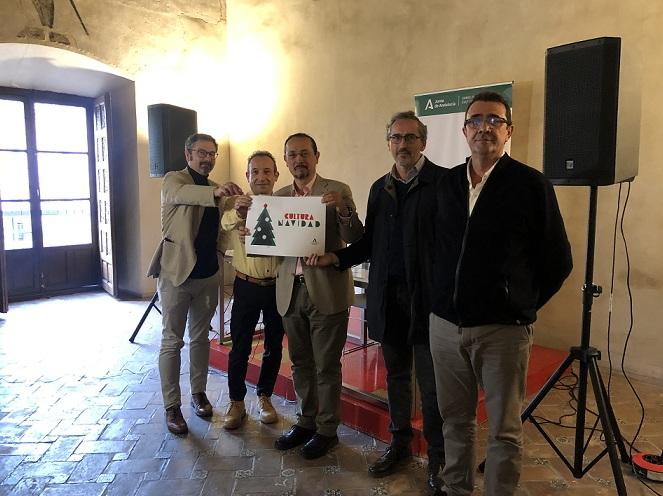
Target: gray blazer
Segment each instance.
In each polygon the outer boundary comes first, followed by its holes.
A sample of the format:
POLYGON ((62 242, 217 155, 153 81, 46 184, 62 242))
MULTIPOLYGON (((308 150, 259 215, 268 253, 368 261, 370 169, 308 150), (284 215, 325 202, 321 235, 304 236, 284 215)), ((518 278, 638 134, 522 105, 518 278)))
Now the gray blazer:
MULTIPOLYGON (((335 314, 348 309, 354 300, 354 294, 351 270, 340 271, 333 267, 309 267, 303 263, 303 273, 310 298, 320 312, 327 315, 335 314)), ((360 239, 363 234, 363 226, 357 215, 355 206, 349 186, 341 182, 324 178, 318 175, 312 187, 311 196, 321 196, 328 192, 337 191, 341 194, 344 204, 349 206, 353 212, 348 224, 343 224, 339 221, 335 208, 328 207, 326 211, 325 252, 334 251, 360 239)), ((278 311, 282 316, 286 314, 290 306, 293 290, 297 257, 283 257, 277 273, 276 295, 278 311)), ((273 193, 277 196, 291 196, 293 188, 292 184, 273 193)))

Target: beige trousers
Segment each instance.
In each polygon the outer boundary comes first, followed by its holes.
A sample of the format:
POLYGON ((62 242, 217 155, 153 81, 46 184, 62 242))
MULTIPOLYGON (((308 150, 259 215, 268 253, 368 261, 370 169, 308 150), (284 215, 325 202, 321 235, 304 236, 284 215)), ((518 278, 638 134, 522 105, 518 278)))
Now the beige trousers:
POLYGON ((299 406, 297 426, 309 429, 316 429, 319 434, 327 436, 334 436, 340 422, 341 366, 340 358, 347 335, 348 311, 327 315, 321 313, 310 300, 306 286, 301 283, 295 283, 291 304, 283 319, 285 331, 288 338, 288 351, 292 364, 292 375, 299 406))
POLYGON ((442 417, 446 459, 442 477, 447 493, 451 496, 463 496, 472 494, 474 485, 475 459, 476 414, 479 386, 484 392, 489 426, 484 481, 484 496, 509 496, 514 494, 520 477, 522 454, 522 424, 520 415, 525 396, 525 387, 529 357, 533 338, 533 329, 531 325, 489 325, 473 327, 459 327, 431 313, 430 320, 430 347, 433 360, 439 409, 442 417))
POLYGON ((181 406, 180 374, 181 362, 181 350, 184 345, 184 335, 187 322, 189 335, 189 359, 190 393, 195 394, 206 390, 209 360, 209 327, 218 303, 219 277, 218 273, 206 279, 188 279, 181 285, 176 287, 169 280, 160 278, 158 282, 159 299, 162 307, 162 321, 163 325, 161 345, 159 357, 159 369, 164 407, 181 406))

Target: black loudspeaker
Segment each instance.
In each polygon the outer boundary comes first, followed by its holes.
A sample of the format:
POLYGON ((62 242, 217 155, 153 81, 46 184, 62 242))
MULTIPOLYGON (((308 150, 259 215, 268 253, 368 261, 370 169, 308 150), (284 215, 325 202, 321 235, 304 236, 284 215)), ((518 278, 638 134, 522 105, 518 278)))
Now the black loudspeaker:
POLYGON ((148 105, 148 121, 150 177, 163 177, 167 172, 183 169, 187 164, 185 159, 184 150, 185 141, 187 137, 197 132, 197 113, 192 110, 166 104, 148 105))
POLYGON ((555 185, 608 185, 632 179, 637 173, 637 164, 616 164, 616 149, 619 76, 621 39, 614 37, 602 37, 547 49, 546 55, 544 147, 543 173, 555 185))

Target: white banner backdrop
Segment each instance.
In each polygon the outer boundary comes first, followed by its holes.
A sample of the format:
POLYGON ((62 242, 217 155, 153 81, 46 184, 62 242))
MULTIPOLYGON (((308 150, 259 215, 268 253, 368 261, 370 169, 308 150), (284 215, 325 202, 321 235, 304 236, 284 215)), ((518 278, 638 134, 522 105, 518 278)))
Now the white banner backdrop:
MULTIPOLYGON (((501 94, 512 107, 512 82, 507 82, 482 86, 445 90, 437 92, 415 95, 415 112, 422 122, 427 126, 428 136, 425 154, 430 160, 440 166, 450 168, 464 162, 469 155, 469 149, 462 130, 464 124, 465 112, 469 103, 477 93, 485 91, 493 91, 501 94)), ((510 153, 510 141, 505 148, 506 153, 510 153)))

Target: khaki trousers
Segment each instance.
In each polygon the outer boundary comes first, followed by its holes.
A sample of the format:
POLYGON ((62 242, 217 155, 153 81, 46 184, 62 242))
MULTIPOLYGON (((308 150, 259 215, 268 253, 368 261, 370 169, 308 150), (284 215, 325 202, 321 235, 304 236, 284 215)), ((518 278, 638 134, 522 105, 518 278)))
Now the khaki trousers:
POLYGON ((305 284, 295 282, 291 304, 283 319, 286 334, 288 338, 288 351, 292 364, 292 375, 299 406, 297 425, 307 429, 317 429, 318 433, 325 436, 335 436, 340 420, 340 399, 342 379, 340 359, 347 334, 348 314, 347 310, 335 314, 327 315, 321 313, 310 300, 305 284))
POLYGON ((190 390, 192 394, 205 392, 206 388, 209 362, 209 327, 218 303, 219 277, 218 272, 211 277, 202 279, 188 279, 181 285, 176 287, 168 279, 160 278, 158 282, 159 299, 162 306, 162 321, 163 325, 161 345, 159 357, 159 369, 164 407, 168 408, 181 405, 180 375, 181 361, 181 350, 184 345, 185 328, 188 320, 189 342, 189 360, 190 390))
POLYGON ((486 459, 484 496, 509 496, 514 494, 520 477, 522 454, 522 424, 520 415, 525 395, 525 387, 529 357, 533 338, 533 329, 531 325, 489 325, 474 327, 459 327, 431 313, 430 320, 430 339, 435 375, 439 409, 443 419, 446 462, 442 475, 445 489, 450 496, 471 495, 474 485, 475 459, 476 413, 479 387, 483 388, 489 425, 486 459))

